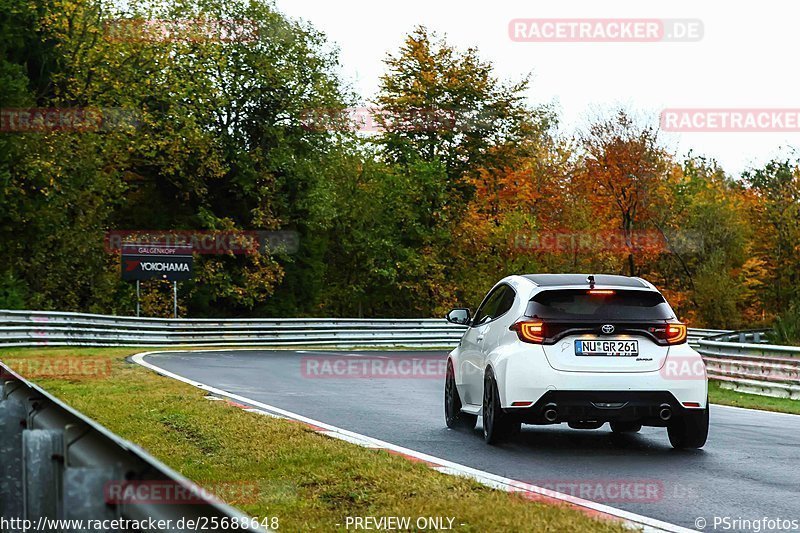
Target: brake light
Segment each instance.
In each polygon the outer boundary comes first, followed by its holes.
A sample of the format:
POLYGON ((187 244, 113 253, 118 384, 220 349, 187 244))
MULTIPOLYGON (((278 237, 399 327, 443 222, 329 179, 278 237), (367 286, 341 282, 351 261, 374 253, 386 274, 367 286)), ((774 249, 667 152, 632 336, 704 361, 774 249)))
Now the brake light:
POLYGON ((612 290, 597 290, 593 289, 588 291, 589 296, 590 295, 614 295, 616 291, 612 290))
POLYGON ((519 338, 523 342, 539 344, 543 343, 545 336, 545 326, 543 322, 539 321, 520 321, 513 324, 509 329, 516 331, 519 338))
POLYGON ((665 338, 669 344, 677 344, 681 343, 685 341, 687 337, 687 330, 686 325, 682 324, 668 324, 666 328, 665 338))
POLYGON ((673 344, 679 344, 685 342, 687 338, 687 330, 686 325, 679 323, 673 323, 671 324, 667 324, 663 327, 653 327, 649 328, 650 332, 654 334, 655 337, 664 343, 672 345, 673 344))

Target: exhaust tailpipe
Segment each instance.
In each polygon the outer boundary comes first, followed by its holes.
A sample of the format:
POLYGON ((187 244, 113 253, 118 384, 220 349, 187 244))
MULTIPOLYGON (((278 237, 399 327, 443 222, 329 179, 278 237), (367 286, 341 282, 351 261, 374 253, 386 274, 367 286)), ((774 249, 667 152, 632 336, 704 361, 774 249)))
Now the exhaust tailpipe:
POLYGON ((670 405, 666 404, 662 404, 659 409, 659 418, 663 421, 669 421, 672 415, 672 410, 670 405))
POLYGON ((544 409, 544 418, 549 422, 555 422, 558 417, 557 408, 557 404, 547 404, 544 409))

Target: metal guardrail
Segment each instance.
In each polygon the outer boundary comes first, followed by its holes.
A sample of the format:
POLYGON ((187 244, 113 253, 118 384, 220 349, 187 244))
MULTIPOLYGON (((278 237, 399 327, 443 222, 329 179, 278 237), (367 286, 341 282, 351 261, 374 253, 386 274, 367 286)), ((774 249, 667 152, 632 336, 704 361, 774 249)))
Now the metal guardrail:
POLYGON ((725 334, 734 333, 730 330, 716 330, 710 329, 688 328, 687 333, 687 341, 689 345, 696 348, 698 345, 699 340, 709 337, 725 334))
MULTIPOLYGON (((443 319, 338 319, 316 318, 281 319, 157 319, 59 312, 23 311, 0 310, 0 346, 132 346, 136 347, 183 346, 205 347, 220 346, 285 346, 316 345, 344 347, 395 346, 399 347, 442 348, 456 346, 466 327, 448 323, 443 319)), ((764 347, 764 330, 735 332, 725 330, 689 329, 687 341, 703 355, 710 378, 724 381, 724 386, 752 393, 800 399, 800 368, 793 357, 800 349, 788 347, 764 347)))
POLYGON ((67 346, 71 345, 92 346, 243 346, 276 345, 397 346, 438 347, 455 345, 463 334, 465 327, 451 324, 441 319, 157 319, 56 312, 13 311, 0 310, 0 346, 67 346))
POLYGON ((800 399, 800 347, 784 346, 767 344, 766 330, 732 332, 700 340, 696 349, 703 356, 709 377, 721 381, 724 388, 760 395, 796 399, 800 399))
MULTIPOLYGON (((167 346, 223 346, 328 345, 345 347, 364 346, 390 346, 439 347, 456 346, 466 327, 448 323, 443 319, 164 319, 113 316, 58 312, 18 311, 0 310, 0 346, 140 346, 144 347, 167 346)), ((698 339, 724 331, 689 329, 689 342, 694 345, 698 339)))
POLYGON ((135 445, 117 436, 0 363, 0 523, 3 531, 79 531, 99 530, 186 531, 203 529, 192 525, 203 524, 211 531, 230 531, 232 519, 245 526, 238 530, 265 532, 246 515, 216 499, 207 492, 154 458, 135 445), (89 521, 103 520, 108 526, 88 527, 89 521), (73 520, 71 524, 53 522, 57 520, 73 520), (155 498, 155 491, 162 495, 155 498))

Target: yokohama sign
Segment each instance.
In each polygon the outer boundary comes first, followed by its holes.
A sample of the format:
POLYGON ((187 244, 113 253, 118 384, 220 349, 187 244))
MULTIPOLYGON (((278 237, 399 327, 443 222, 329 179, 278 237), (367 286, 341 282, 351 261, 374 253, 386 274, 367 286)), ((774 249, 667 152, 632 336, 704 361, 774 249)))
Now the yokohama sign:
POLYGON ((124 244, 122 248, 121 274, 123 280, 135 280, 162 279, 172 281, 178 281, 190 279, 192 275, 193 260, 191 246, 174 246, 134 245, 124 244))

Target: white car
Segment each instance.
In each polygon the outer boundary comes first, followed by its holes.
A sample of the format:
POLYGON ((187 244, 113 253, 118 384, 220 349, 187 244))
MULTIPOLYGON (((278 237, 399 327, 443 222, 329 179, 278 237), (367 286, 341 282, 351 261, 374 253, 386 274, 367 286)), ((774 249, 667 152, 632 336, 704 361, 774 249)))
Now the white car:
POLYGON ((642 278, 608 275, 562 274, 511 275, 498 282, 486 296, 473 317, 469 309, 454 309, 446 316, 449 322, 469 326, 457 347, 448 356, 445 389, 445 415, 448 428, 475 428, 478 415, 482 416, 485 442, 496 443, 518 432, 521 424, 566 424, 575 429, 597 429, 608 421, 613 432, 638 432, 642 426, 667 427, 670 443, 676 448, 701 448, 706 442, 709 422, 707 377, 701 356, 686 343, 687 331, 659 291, 642 278))

